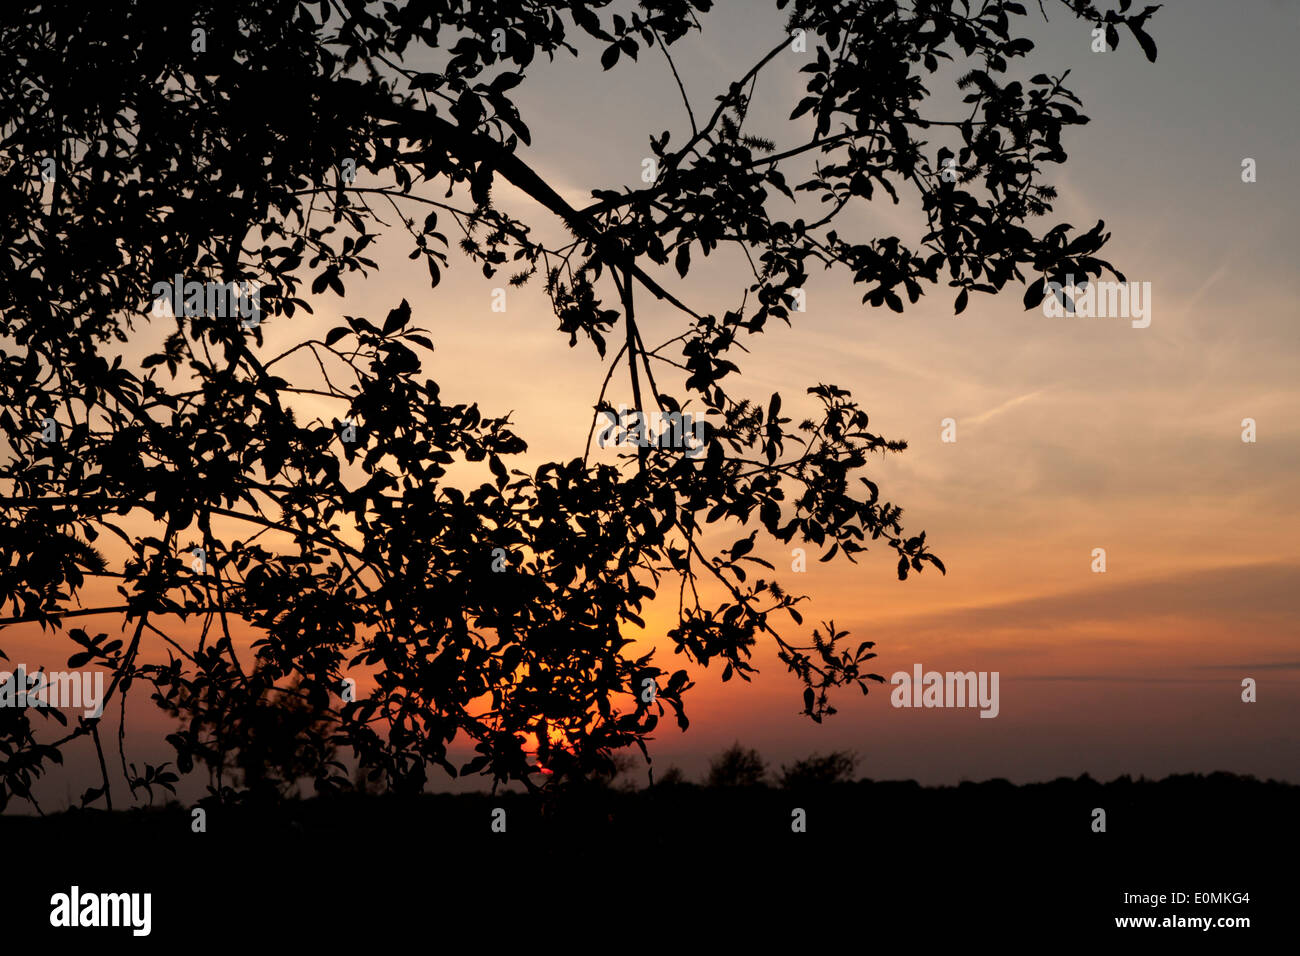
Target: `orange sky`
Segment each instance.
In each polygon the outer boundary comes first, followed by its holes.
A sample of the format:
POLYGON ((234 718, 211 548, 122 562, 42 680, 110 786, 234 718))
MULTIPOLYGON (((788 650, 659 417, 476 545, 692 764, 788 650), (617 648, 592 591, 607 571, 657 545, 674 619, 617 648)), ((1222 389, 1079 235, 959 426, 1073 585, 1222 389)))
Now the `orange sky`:
MULTIPOLYGON (((1115 236, 1102 253, 1133 280, 1152 283, 1153 318, 1145 330, 1111 319, 1051 319, 1022 309, 1019 291, 976 297, 960 318, 943 288, 901 314, 869 309, 843 274, 813 275, 806 312, 752 340, 732 392, 764 400, 777 389, 798 421, 806 387, 825 381, 852 390, 884 437, 909 440, 908 452, 875 462, 872 475, 913 533, 922 529, 949 570, 897 582, 889 555, 873 549, 856 567, 839 560, 792 575, 788 548, 760 547, 790 589, 812 595, 806 626, 826 618, 877 645, 879 673, 925 668, 1000 671, 1000 715, 984 721, 973 711, 892 709, 887 686, 840 694, 841 712, 820 727, 799 716, 799 687, 770 656, 753 686, 698 673, 685 736, 665 720, 652 753, 698 776, 710 755, 738 738, 778 764, 816 750, 854 749, 862 775, 935 783, 1003 776, 1020 782, 1086 772, 1099 776, 1223 770, 1300 780, 1296 469, 1300 434, 1294 272, 1298 197, 1288 167, 1297 152, 1295 10, 1279 3, 1218 4, 1204 1, 1166 4, 1152 23, 1160 60, 1148 65, 1131 42, 1110 54, 1090 54, 1087 29, 1054 16, 1024 73, 1072 67, 1071 84, 1093 122, 1066 134, 1069 163, 1052 176, 1061 196, 1051 220, 1086 229, 1101 217, 1115 236), (1259 182, 1241 183, 1240 161, 1258 160, 1259 182), (1259 681, 1258 703, 1240 701, 1243 677, 1259 681), (1258 422, 1258 442, 1240 441, 1245 416, 1258 422), (1093 548, 1107 549, 1107 573, 1091 571, 1093 548), (957 442, 939 440, 944 418, 956 420, 957 442)), ((508 411, 531 449, 519 468, 580 455, 605 369, 587 344, 569 349, 538 283, 509 292, 506 313, 489 311, 492 287, 473 266, 454 262, 436 291, 402 237, 381 244, 379 276, 312 301, 317 314, 266 325, 265 356, 347 314, 380 317, 405 297, 439 349, 425 365, 448 401, 478 401, 486 415, 508 411)), ((637 185, 648 132, 684 129, 681 106, 663 61, 645 55, 604 75, 596 63, 535 63, 518 99, 536 140, 524 157, 578 205, 592 188, 637 185)), ((756 15, 753 4, 725 3, 676 54, 688 90, 703 104, 761 53, 780 19, 756 15)), ((664 269, 662 282, 701 311, 735 308, 745 283, 740 261, 719 251, 683 281, 664 269)), ((800 81, 795 60, 762 77, 749 123, 778 141, 800 81)), ((12 662, 61 667, 68 654, 31 630, 10 629, 0 642, 12 662)), ((916 210, 877 202, 854 216, 860 234, 917 234, 916 210)), ((646 301, 637 310, 650 346, 681 332, 677 316, 646 301)), ((557 228, 538 207, 502 188, 496 201, 530 217, 542 236, 557 228)), ((670 607, 648 616, 647 641, 671 626, 670 607)), ((141 697, 131 722, 143 735, 152 720, 141 697)), ((142 743, 134 759, 165 760, 165 750, 142 743)), ((48 799, 60 804, 65 783, 58 775, 48 799)))

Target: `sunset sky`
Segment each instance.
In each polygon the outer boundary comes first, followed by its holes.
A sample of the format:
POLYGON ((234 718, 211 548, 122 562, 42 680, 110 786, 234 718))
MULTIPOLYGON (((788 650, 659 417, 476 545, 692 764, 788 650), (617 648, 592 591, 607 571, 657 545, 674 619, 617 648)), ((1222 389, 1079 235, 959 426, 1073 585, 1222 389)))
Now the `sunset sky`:
MULTIPOLYGON (((902 315, 867 306, 844 272, 813 273, 806 312, 751 339, 730 393, 763 401, 778 389, 795 421, 812 410, 803 390, 822 381, 850 389, 882 436, 909 441, 908 451, 872 463, 883 497, 904 506, 904 528, 921 531, 948 568, 898 582, 887 550, 820 565, 810 544, 806 574, 791 573, 789 548, 759 543, 787 588, 810 595, 805 628, 829 618, 856 640, 876 640, 878 674, 913 669, 1000 671, 1000 716, 981 720, 975 710, 893 709, 887 685, 839 693, 840 712, 819 727, 800 715, 800 687, 765 646, 753 685, 694 670, 687 734, 664 720, 651 749, 658 769, 673 763, 698 778, 711 755, 737 739, 778 765, 815 751, 855 750, 861 776, 936 784, 1003 776, 1019 783, 1087 772, 1098 778, 1222 770, 1300 781, 1300 521, 1295 494, 1300 442, 1299 345, 1294 282, 1300 197, 1291 167, 1300 151, 1296 99, 1300 6, 1283 0, 1174 0, 1150 22, 1160 57, 1151 65, 1126 33, 1117 51, 1092 54, 1089 27, 1052 8, 1047 25, 1030 2, 1035 50, 1012 75, 1072 71, 1067 81, 1093 122, 1065 131, 1066 166, 1048 168, 1061 198, 1036 230, 1065 221, 1084 231, 1103 218, 1113 238, 1100 254, 1153 292, 1151 327, 1136 330, 1125 319, 1053 318, 1022 308, 1020 286, 995 297, 979 295, 955 318, 951 290, 940 285, 902 315), (1242 678, 1258 681, 1258 703, 1241 702, 1242 678), (1257 160, 1258 182, 1241 182, 1243 158, 1257 160), (1091 572, 1093 548, 1106 549, 1107 573, 1091 572), (1258 442, 1243 443, 1241 420, 1256 419, 1258 442), (956 443, 940 441, 942 419, 956 420, 956 443)), ((405 297, 438 346, 426 366, 448 402, 477 401, 486 415, 509 412, 530 449, 512 468, 580 457, 605 367, 585 341, 570 350, 538 282, 509 292, 506 313, 489 310, 494 280, 456 259, 435 291, 399 228, 379 248, 380 273, 312 300, 317 313, 267 328, 266 356, 302 336, 301 321, 326 331, 345 313, 379 318, 405 297)), ((638 187, 649 134, 690 132, 672 76, 657 50, 603 73, 596 57, 534 62, 516 96, 535 143, 520 154, 577 206, 596 188, 638 187)), ((698 115, 779 38, 784 16, 765 3, 726 0, 672 51, 698 115)), ((802 92, 801 57, 793 52, 762 73, 746 129, 787 145, 796 138, 785 119, 802 92)), ((670 267, 658 277, 701 312, 736 308, 747 283, 743 260, 720 250, 680 281, 670 267)), ((924 223, 914 206, 878 200, 847 217, 842 231, 915 239, 924 223)), ((0 641, 11 662, 62 668, 68 654, 32 629, 8 628, 0 641)), ((133 696, 136 761, 169 758, 146 696, 133 696)), ((637 305, 643 336, 651 347, 683 331, 678 315, 644 297, 637 305)), ((561 235, 551 215, 502 185, 497 202, 529 219, 541 235, 561 235)), ((663 604, 635 637, 653 643, 672 624, 676 609, 663 604)), ((44 793, 55 808, 65 799, 62 773, 44 793)), ((90 768, 93 751, 86 745, 68 763, 90 768)), ((945 90, 931 112, 939 117, 954 98, 945 90)), ((664 641, 664 667, 682 666, 664 641)), ((743 534, 734 526, 716 542, 724 546, 743 534)), ((95 778, 74 776, 73 797, 95 778)))

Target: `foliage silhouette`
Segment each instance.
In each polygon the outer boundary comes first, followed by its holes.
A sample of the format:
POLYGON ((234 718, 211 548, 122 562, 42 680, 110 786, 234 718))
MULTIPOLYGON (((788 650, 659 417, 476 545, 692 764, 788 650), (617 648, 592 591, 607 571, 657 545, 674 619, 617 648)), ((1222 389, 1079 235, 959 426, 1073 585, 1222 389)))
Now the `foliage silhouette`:
POLYGON ((737 742, 711 761, 705 784, 712 788, 727 787, 752 787, 762 784, 767 774, 766 764, 756 750, 743 748, 737 742))
POLYGON ((654 782, 654 786, 665 787, 671 787, 680 786, 687 783, 684 772, 677 765, 670 765, 657 778, 654 782))
POLYGON ((849 752, 834 751, 825 755, 815 753, 788 766, 782 766, 777 785, 784 789, 812 788, 852 782, 857 762, 857 756, 849 752))
MULTIPOLYGON (((615 752, 645 742, 669 707, 683 729, 689 674, 628 653, 625 632, 652 597, 676 583, 680 616, 661 640, 694 664, 749 681, 755 644, 769 640, 802 686, 803 712, 816 721, 833 712, 831 690, 872 682, 870 641, 848 649, 832 623, 799 640, 801 598, 754 569, 759 532, 850 559, 877 541, 895 554, 899 579, 939 561, 864 472, 870 454, 905 448, 874 433, 850 393, 829 383, 809 387, 819 414, 795 424, 777 393, 762 401, 732 393, 745 337, 794 318, 796 295, 814 265, 848 271, 867 304, 899 311, 945 280, 962 312, 971 294, 1026 282, 1025 307, 1038 305, 1050 279, 1102 273, 1103 223, 1077 235, 1064 223, 1037 235, 1028 223, 1051 208, 1042 167, 1064 161, 1063 129, 1086 122, 1062 77, 1005 78, 1034 45, 1014 30, 1028 14, 1023 3, 775 1, 810 41, 800 62, 807 89, 782 128, 757 130, 748 115, 758 76, 795 56, 787 31, 704 112, 681 86, 684 128, 650 136, 658 177, 640 189, 595 188, 586 208, 573 208, 526 160, 531 131, 511 95, 537 56, 598 55, 607 70, 653 46, 676 73, 673 44, 706 24, 711 0, 657 0, 615 13, 604 0, 363 4, 354 0, 201 0, 7 3, 0 24, 9 67, 0 83, 0 180, 9 214, 0 226, 0 424, 7 447, 0 473, 4 525, 22 531, 0 537, 0 620, 58 630, 77 615, 110 614, 125 625, 125 641, 73 627, 74 664, 107 667, 110 708, 138 683, 182 723, 170 740, 179 772, 209 766, 214 799, 240 799, 228 770, 284 748, 248 733, 269 696, 292 688, 304 709, 289 730, 321 792, 351 787, 344 754, 395 794, 421 790, 430 767, 528 784, 611 773, 615 752), (527 448, 506 419, 443 397, 420 363, 433 344, 404 300, 378 322, 357 316, 330 330, 313 326, 305 295, 339 294, 378 267, 369 252, 394 211, 436 287, 449 260, 448 229, 485 276, 543 285, 562 332, 626 373, 637 410, 705 415, 703 455, 642 446, 613 465, 580 458, 521 471, 506 463, 527 448), (724 315, 700 314, 646 271, 671 262, 681 276, 725 244, 751 255, 754 280, 724 315), (843 211, 914 188, 926 219, 920 245, 841 232, 843 211), (258 283, 259 323, 235 316, 234 286, 194 314, 150 315, 160 282, 258 283), (503 180, 533 199, 568 229, 569 241, 550 247, 492 201, 503 180), (968 116, 926 116, 926 85, 948 60, 958 67, 968 116), (652 348, 636 319, 647 295, 683 318, 681 333, 652 348), (492 477, 470 489, 446 481, 449 466, 478 462, 492 477), (701 540, 710 525, 747 527, 732 545, 709 554, 701 540), (293 324, 294 346, 271 355, 262 330, 293 324), (83 605, 90 581, 114 585, 121 599, 83 605), (92 545, 108 534, 104 566, 56 540, 92 545), (310 358, 319 378, 286 380, 291 358, 310 358), (448 747, 467 740, 477 756, 455 767, 448 747), (786 181, 801 159, 818 161, 809 179, 786 181), (340 696, 349 674, 358 677, 355 701, 340 696), (722 599, 700 594, 698 580, 711 579, 722 599), (202 625, 194 640, 176 630, 190 619, 202 625), (813 202, 817 218, 782 216, 813 202), (646 677, 658 684, 652 702, 639 695, 646 677), (309 420, 305 400, 333 409, 309 420)), ((97 719, 84 719, 43 743, 26 713, 0 713, 0 804, 20 796, 74 738, 93 738, 104 780, 85 801, 113 800, 97 719)), ((1145 25, 1155 8, 1103 12, 1084 0, 1058 0, 1069 16, 1104 27, 1115 46, 1121 26, 1155 59, 1145 25)))

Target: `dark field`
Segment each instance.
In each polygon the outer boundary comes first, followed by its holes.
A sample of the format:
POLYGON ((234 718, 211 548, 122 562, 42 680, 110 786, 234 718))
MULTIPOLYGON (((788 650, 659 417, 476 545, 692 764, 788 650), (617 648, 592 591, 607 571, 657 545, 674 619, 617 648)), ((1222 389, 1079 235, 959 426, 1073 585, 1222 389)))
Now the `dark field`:
POLYGON ((127 929, 79 929, 82 940, 98 944, 118 935, 131 947, 202 939, 288 947, 307 942, 411 942, 437 950, 464 943, 493 952, 504 946, 650 949, 768 944, 804 948, 913 938, 923 953, 929 940, 952 939, 984 952, 1001 941, 1104 936, 1123 948, 1234 944, 1294 936, 1299 787, 1218 774, 1101 784, 1084 777, 1022 787, 1000 781, 925 789, 912 782, 860 782, 804 791, 676 785, 638 791, 591 789, 541 799, 523 795, 431 795, 408 801, 369 796, 311 800, 266 810, 210 808, 206 833, 191 833, 189 809, 177 807, 127 813, 73 812, 42 819, 0 819, 0 840, 15 879, 9 881, 5 923, 25 939, 49 930, 50 896, 77 884, 83 891, 152 892, 152 933, 135 939, 127 929), (1115 916, 1249 916, 1251 928, 1115 928, 1115 916), (1124 904, 1125 894, 1188 893, 1186 904, 1124 904), (1249 893, 1249 902, 1193 903, 1194 893, 1249 893), (807 831, 790 832, 794 808, 806 810, 807 831), (1092 832, 1092 810, 1106 809, 1107 832, 1092 832), (491 831, 493 809, 506 810, 506 832, 491 831))

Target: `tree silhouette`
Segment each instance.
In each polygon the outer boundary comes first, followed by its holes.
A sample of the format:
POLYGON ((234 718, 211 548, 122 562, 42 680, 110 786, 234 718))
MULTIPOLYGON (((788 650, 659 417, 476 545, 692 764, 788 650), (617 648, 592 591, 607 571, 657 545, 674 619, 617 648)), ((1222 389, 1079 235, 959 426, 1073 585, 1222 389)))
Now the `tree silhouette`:
POLYGON ((767 772, 766 765, 756 750, 743 748, 736 741, 732 746, 712 760, 706 779, 706 785, 710 787, 751 787, 759 785, 763 782, 767 772))
POLYGON ((778 781, 780 787, 787 789, 822 787, 834 784, 852 782, 857 762, 857 756, 851 752, 833 751, 825 755, 815 753, 788 766, 783 765, 778 781))
MULTIPOLYGON (((1025 306, 1039 304, 1051 279, 1101 274, 1104 228, 1030 230, 1054 197, 1041 169, 1064 161, 1063 128, 1087 122, 1061 76, 1005 77, 1034 44, 1013 31, 1028 14, 1022 3, 775 1, 790 22, 707 110, 680 84, 683 126, 650 135, 657 177, 639 189, 594 188, 588 206, 574 208, 528 163, 529 125, 510 96, 538 55, 598 55, 606 70, 653 48, 677 78, 673 44, 707 24, 711 0, 656 0, 614 11, 605 0, 361 4, 358 0, 198 0, 188 3, 6 4, 0 34, 9 67, 0 83, 0 177, 9 214, 0 225, 0 426, 4 434, 0 615, 58 631, 76 615, 116 614, 125 640, 72 628, 70 665, 107 667, 110 705, 139 682, 183 724, 170 738, 180 772, 215 767, 214 794, 232 798, 225 750, 284 747, 231 732, 238 726, 294 740, 321 791, 350 786, 336 749, 397 793, 423 788, 429 767, 525 782, 610 773, 616 751, 645 743, 668 706, 683 729, 689 676, 628 652, 624 630, 665 587, 680 592, 678 622, 659 638, 694 664, 749 681, 755 644, 769 640, 803 687, 803 712, 820 721, 835 687, 872 682, 870 641, 849 650, 831 623, 801 640, 799 602, 754 552, 759 534, 853 559, 873 541, 895 553, 899 579, 939 561, 864 471, 871 453, 905 448, 876 434, 849 392, 828 383, 809 387, 819 413, 796 424, 780 400, 734 394, 742 343, 774 320, 790 323, 810 267, 839 268, 864 287, 863 303, 899 311, 943 280, 963 311, 971 294, 1026 283, 1025 306), (484 274, 544 287, 563 333, 611 364, 588 431, 588 456, 521 471, 506 463, 527 448, 506 419, 443 397, 420 363, 433 344, 404 300, 375 322, 360 315, 321 329, 304 294, 338 293, 378 267, 366 254, 395 214, 436 287, 449 260, 449 233, 484 274), (671 263, 682 276, 724 244, 745 250, 754 278, 724 315, 697 312, 646 270, 671 263), (612 410, 606 389, 621 368, 637 412, 704 423, 700 445, 644 440, 616 464, 589 460, 596 429, 638 430, 612 410), (843 211, 903 190, 919 195, 926 231, 915 248, 896 237, 854 238, 841 228, 843 211), (797 61, 807 88, 780 129, 756 129, 748 114, 759 75, 797 61), (492 200, 504 180, 562 222, 569 240, 550 246, 492 200), (953 60, 968 113, 930 116, 925 78, 937 76, 953 60), (649 299, 681 316, 681 332, 656 345, 645 340, 636 313, 649 299), (291 688, 304 711, 277 730, 256 718, 271 696, 291 688), (207 299, 182 284, 169 315, 156 304, 172 278, 223 286, 207 299), (485 481, 461 488, 446 480, 449 466, 482 465, 485 481), (295 344, 272 355, 262 330, 292 325, 295 344), (84 605, 89 579, 115 586, 119 598, 84 605), (477 755, 460 768, 448 760, 452 742, 472 741, 477 755), (707 547, 705 533, 744 528, 730 547, 707 547), (300 357, 320 373, 312 380, 281 374, 300 357), (786 180, 799 158, 818 160, 808 179, 786 180), (113 548, 98 565, 87 550, 107 533, 113 548)), ((86 799, 113 803, 97 717, 41 744, 24 714, 0 714, 0 802, 28 795, 32 780, 74 738, 93 738, 104 780, 86 799)), ((1084 0, 1059 0, 1069 16, 1104 28, 1113 47, 1126 27, 1154 60, 1143 13, 1103 12, 1084 0)))

